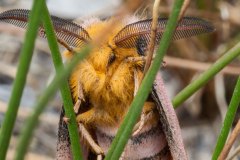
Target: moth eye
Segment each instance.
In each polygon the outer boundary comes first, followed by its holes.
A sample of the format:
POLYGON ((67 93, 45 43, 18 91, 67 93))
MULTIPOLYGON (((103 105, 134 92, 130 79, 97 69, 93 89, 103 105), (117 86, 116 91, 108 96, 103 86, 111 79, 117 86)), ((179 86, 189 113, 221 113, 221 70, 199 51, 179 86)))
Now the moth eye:
POLYGON ((145 50, 146 51, 148 45, 146 39, 145 41, 144 37, 141 36, 137 41, 136 45, 137 53, 142 56, 146 55, 145 54, 145 50))
POLYGON ((113 53, 111 53, 108 60, 108 65, 112 64, 116 58, 115 54, 113 53))

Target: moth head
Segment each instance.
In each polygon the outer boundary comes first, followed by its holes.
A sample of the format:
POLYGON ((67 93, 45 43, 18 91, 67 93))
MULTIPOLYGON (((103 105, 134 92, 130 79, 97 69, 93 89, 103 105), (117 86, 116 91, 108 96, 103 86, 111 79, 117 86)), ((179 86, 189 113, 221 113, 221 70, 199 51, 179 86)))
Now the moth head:
MULTIPOLYGON (((144 20, 139 20, 132 23, 128 23, 127 25, 122 24, 109 35, 112 35, 108 38, 108 42, 103 42, 108 45, 112 51, 109 57, 109 63, 113 63, 118 57, 122 59, 133 56, 133 57, 142 56, 146 56, 146 51, 150 42, 151 27, 152 19, 148 19, 144 20)), ((178 24, 174 33, 172 40, 176 40, 193 36, 200 35, 200 34, 213 32, 215 30, 212 24, 202 19, 194 17, 184 17, 178 24)), ((155 48, 157 48, 164 32, 165 31, 168 19, 166 18, 159 18, 158 20, 157 27, 155 44, 155 48)), ((101 29, 104 30, 104 27, 100 27, 97 25, 93 25, 89 28, 93 28, 95 27, 94 31, 98 30, 99 33, 101 29)), ((107 25, 108 20, 103 22, 99 22, 102 26, 107 25)), ((86 29, 90 36, 91 36, 93 32, 91 29, 86 29)))
POLYGON ((134 47, 128 48, 122 47, 118 47, 115 42, 115 38, 120 31, 126 26, 126 20, 120 20, 115 18, 111 18, 107 20, 103 21, 102 21, 95 18, 92 20, 88 20, 82 24, 83 28, 85 29, 89 36, 93 41, 99 38, 99 34, 100 35, 102 36, 99 44, 93 48, 90 54, 87 58, 87 60, 91 62, 94 66, 100 70, 105 70, 102 68, 108 68, 112 66, 112 64, 116 63, 118 64, 125 60, 128 57, 132 57, 139 56, 137 53, 137 49, 134 47), (112 25, 115 27, 108 27, 110 26, 117 21, 118 25, 112 25), (107 30, 105 29, 108 28, 107 30))

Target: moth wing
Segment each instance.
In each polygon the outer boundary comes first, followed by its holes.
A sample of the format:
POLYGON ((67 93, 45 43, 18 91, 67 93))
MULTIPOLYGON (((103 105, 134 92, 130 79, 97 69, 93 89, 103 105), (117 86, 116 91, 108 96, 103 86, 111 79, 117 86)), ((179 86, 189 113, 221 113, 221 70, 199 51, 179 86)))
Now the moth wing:
POLYGON ((175 160, 175 159, 188 160, 187 155, 184 148, 183 141, 179 124, 176 114, 169 98, 166 91, 160 72, 156 75, 156 76, 154 84, 151 95, 157 107, 159 113, 160 121, 162 125, 163 130, 165 134, 172 157, 175 160))

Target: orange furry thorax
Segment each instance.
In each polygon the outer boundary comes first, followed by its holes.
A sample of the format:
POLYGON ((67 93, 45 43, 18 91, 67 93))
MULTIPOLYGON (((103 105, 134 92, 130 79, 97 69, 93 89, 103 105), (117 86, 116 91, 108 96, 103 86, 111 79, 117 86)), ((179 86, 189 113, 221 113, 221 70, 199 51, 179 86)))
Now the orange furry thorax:
MULTIPOLYGON (((78 97, 78 86, 79 82, 81 83, 83 88, 84 94, 89 100, 90 104, 90 108, 95 108, 94 111, 95 117, 92 117, 90 122, 88 119, 89 123, 93 122, 102 125, 109 125, 119 124, 127 111, 133 99, 134 95, 134 79, 133 74, 134 70, 140 66, 130 62, 124 61, 128 57, 134 57, 139 56, 136 49, 134 48, 129 49, 125 48, 113 48, 109 45, 112 41, 113 37, 117 34, 122 27, 120 27, 112 31, 107 38, 107 41, 102 42, 99 48, 95 48, 88 56, 88 57, 79 64, 72 73, 69 80, 70 86, 72 89, 72 95, 74 100, 76 101, 78 97), (109 64, 109 60, 112 55, 114 55, 114 61, 109 64)), ((95 37, 98 33, 102 31, 106 25, 108 25, 109 21, 99 21, 87 27, 86 29, 91 37, 95 37)), ((71 53, 67 52, 67 58, 71 58, 71 53)), ((138 74, 141 74, 141 70, 138 70, 138 74)))

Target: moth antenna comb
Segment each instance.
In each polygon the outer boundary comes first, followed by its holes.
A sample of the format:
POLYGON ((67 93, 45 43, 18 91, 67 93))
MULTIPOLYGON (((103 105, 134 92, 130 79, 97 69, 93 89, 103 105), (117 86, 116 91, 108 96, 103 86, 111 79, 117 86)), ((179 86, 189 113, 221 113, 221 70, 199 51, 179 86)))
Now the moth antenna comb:
MULTIPOLYGON (((56 37, 57 37, 58 41, 64 42, 69 46, 74 47, 78 47, 90 41, 91 39, 88 33, 84 28, 77 24, 71 21, 60 18, 55 16, 51 16, 51 18, 53 25, 56 37)), ((28 25, 28 20, 30 12, 30 10, 20 9, 12 9, 14 10, 9 10, 1 13, 0 16, 0 21, 9 23, 22 28, 26 29, 28 25)), ((46 38, 45 30, 42 24, 39 29, 39 36, 41 37, 46 38)))
MULTIPOLYGON (((140 44, 145 46, 140 46, 141 47, 146 49, 150 41, 151 25, 152 19, 146 19, 148 20, 144 20, 133 23, 126 26, 114 37, 114 41, 115 43, 118 47, 129 48, 139 48, 140 44)), ((193 36, 198 35, 205 33, 209 33, 214 31, 215 29, 211 23, 202 19, 193 17, 184 17, 178 24, 172 40, 176 40, 193 36)), ((159 18, 158 20, 157 29, 156 40, 156 44, 159 44, 161 38, 166 27, 168 19, 166 18, 159 18)))

